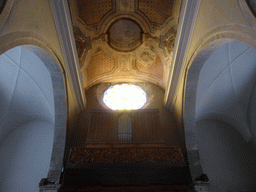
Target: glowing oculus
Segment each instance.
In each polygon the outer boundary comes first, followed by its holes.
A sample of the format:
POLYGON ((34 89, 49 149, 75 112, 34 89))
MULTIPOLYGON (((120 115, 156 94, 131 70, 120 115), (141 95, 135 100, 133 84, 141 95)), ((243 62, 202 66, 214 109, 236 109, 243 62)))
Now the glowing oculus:
POLYGON ((144 106, 147 100, 147 96, 145 92, 138 86, 131 84, 123 83, 125 84, 117 84, 108 88, 104 93, 103 97, 103 101, 110 109, 115 110, 134 110, 139 109, 144 106))

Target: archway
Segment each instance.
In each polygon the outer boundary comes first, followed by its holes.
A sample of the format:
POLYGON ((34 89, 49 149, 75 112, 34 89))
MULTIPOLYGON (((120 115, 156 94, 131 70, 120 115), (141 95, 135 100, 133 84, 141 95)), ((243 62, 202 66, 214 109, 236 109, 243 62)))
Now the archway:
POLYGON ((184 123, 187 143, 196 143, 195 147, 199 155, 198 163, 202 165, 202 171, 208 175, 211 185, 210 189, 216 191, 253 190, 255 179, 253 174, 256 170, 254 165, 256 161, 255 138, 254 121, 252 121, 252 114, 254 114, 254 102, 253 102, 255 86, 256 58, 256 51, 245 44, 238 41, 233 41, 230 39, 221 39, 212 42, 202 49, 195 58, 190 67, 187 74, 184 114, 184 123), (189 133, 193 137, 187 137, 189 133))
POLYGON ((0 83, 1 104, 0 146, 1 154, 6 154, 2 157, 1 174, 1 191, 34 191, 38 190, 38 184, 43 177, 47 177, 48 180, 57 183, 59 181, 62 165, 65 144, 66 124, 66 118, 67 114, 66 105, 65 91, 62 72, 53 58, 44 50, 36 46, 18 46, 7 51, 0 56, 1 68, 0 83))

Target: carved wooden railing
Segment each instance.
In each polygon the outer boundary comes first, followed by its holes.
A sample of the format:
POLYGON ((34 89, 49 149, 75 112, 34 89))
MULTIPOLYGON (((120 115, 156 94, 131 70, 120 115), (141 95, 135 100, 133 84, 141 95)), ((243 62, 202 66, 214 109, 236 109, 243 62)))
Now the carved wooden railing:
POLYGON ((102 145, 87 145, 86 147, 72 148, 69 155, 69 162, 74 163, 104 163, 127 162, 184 162, 184 159, 182 151, 180 147, 175 147, 167 146, 163 144, 142 144, 138 145, 132 144, 119 144, 112 145, 108 144, 102 145))

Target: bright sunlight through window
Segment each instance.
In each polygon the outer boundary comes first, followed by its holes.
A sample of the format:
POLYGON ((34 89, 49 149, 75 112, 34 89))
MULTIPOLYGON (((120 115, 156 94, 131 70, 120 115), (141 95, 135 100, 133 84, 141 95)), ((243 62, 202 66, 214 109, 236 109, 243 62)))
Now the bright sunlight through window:
POLYGON ((134 110, 139 109, 144 106, 147 100, 147 96, 145 92, 138 86, 131 84, 126 83, 122 84, 117 84, 108 88, 104 93, 103 97, 103 101, 110 109, 115 110, 134 110))

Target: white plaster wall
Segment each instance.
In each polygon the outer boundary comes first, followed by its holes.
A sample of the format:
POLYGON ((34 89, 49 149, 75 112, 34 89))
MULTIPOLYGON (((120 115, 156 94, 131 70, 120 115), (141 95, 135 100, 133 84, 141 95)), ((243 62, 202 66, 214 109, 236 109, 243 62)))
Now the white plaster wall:
POLYGON ((23 47, 17 47, 8 51, 0 56, 0 144, 0 152, 1 156, 0 161, 0 191, 38 191, 38 185, 41 179, 47 177, 52 149, 54 132, 54 104, 52 83, 50 74, 42 61, 33 53, 23 47))
POLYGON ((256 134, 256 123, 255 119, 256 109, 256 94, 255 85, 256 75, 256 51, 244 44, 238 41, 232 41, 222 46, 211 54, 211 55, 205 63, 200 72, 198 83, 196 101, 196 118, 197 124, 196 128, 198 148, 200 158, 203 170, 209 177, 211 186, 211 191, 251 191, 256 190, 255 181, 256 183, 256 150, 255 146, 256 134))
MULTIPOLYGON (((197 120, 208 118, 221 120, 235 127, 247 142, 254 136, 256 138, 255 132, 253 135, 251 129, 255 129, 253 126, 248 124, 247 115, 248 108, 250 103, 255 81, 256 65, 256 51, 244 44, 238 41, 232 41, 222 46, 212 53, 200 71, 197 90, 196 109, 196 116, 197 120)), ((255 109, 250 112, 254 113, 255 109)))
POLYGON ((39 191, 39 183, 42 178, 46 178, 48 173, 51 155, 53 140, 53 136, 54 132, 52 124, 44 121, 32 121, 20 126, 14 131, 11 132, 8 137, 5 138, 5 141, 0 144, 1 161, 0 172, 0 192, 16 192, 20 191, 33 192, 39 191))
POLYGON ((0 93, 1 99, 0 104, 1 110, 0 115, 0 140, 6 136, 10 130, 10 129, 32 120, 43 120, 53 124, 54 122, 54 109, 53 92, 50 74, 42 61, 33 53, 22 47, 17 47, 10 50, 0 56, 0 93))
POLYGON ((255 183, 256 181, 256 151, 252 144, 253 143, 246 143, 243 137, 235 129, 235 128, 223 122, 216 120, 202 120, 197 122, 197 140, 201 164, 204 172, 209 177, 210 183, 209 191, 214 192, 222 192, 255 191, 256 189, 255 183))

